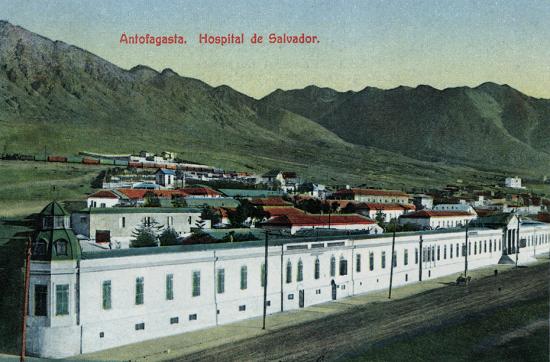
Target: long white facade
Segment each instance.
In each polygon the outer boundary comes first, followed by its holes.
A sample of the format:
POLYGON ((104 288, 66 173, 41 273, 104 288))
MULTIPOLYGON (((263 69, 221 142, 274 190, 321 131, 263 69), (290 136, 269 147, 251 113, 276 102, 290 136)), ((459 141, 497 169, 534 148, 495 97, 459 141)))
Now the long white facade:
MULTIPOLYGON (((79 260, 53 261, 33 261, 31 267, 30 310, 27 349, 34 355, 56 358, 91 352, 155 338, 176 334, 259 316, 263 309, 262 271, 264 260, 264 242, 233 243, 119 250, 83 254, 79 260), (39 299, 44 297, 46 311, 40 310, 39 299)), ((267 310, 269 314, 295 309, 363 293, 388 288, 391 266, 391 234, 342 237, 270 240, 268 256, 267 310)), ((395 245, 394 287, 463 271, 466 261, 462 253, 466 235, 464 229, 397 234, 395 245)), ((469 230, 468 264, 471 269, 497 264, 503 255, 514 259, 508 239, 513 243, 517 240, 513 230, 480 228, 469 230)), ((527 245, 519 250, 518 259, 521 264, 531 262, 535 255, 549 252, 550 225, 535 222, 521 225, 519 237, 527 245)))

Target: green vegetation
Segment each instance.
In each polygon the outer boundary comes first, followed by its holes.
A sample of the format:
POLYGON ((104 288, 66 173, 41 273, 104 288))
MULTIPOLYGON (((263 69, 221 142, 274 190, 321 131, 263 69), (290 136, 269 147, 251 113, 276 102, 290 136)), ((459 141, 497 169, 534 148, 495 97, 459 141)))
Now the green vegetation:
POLYGON ((0 216, 25 216, 35 212, 39 212, 45 205, 53 199, 64 200, 84 200, 87 194, 91 192, 91 182, 101 169, 100 167, 75 164, 17 161, 0 161, 0 205, 0 216))
POLYGON ((421 335, 411 336, 406 334, 396 341, 373 347, 355 361, 485 361, 489 362, 518 361, 542 361, 548 359, 548 343, 549 339, 548 318, 549 300, 545 297, 495 309, 488 313, 470 315, 466 315, 463 321, 458 324, 450 324, 421 335), (517 332, 520 327, 526 327, 526 335, 517 332))

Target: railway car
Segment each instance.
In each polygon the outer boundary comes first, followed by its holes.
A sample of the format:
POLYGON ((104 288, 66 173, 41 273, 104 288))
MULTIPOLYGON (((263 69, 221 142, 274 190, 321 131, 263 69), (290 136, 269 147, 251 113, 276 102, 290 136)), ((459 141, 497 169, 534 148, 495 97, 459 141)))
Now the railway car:
POLYGON ((59 156, 55 156, 51 155, 53 156, 48 156, 47 161, 50 162, 67 162, 67 157, 59 156))

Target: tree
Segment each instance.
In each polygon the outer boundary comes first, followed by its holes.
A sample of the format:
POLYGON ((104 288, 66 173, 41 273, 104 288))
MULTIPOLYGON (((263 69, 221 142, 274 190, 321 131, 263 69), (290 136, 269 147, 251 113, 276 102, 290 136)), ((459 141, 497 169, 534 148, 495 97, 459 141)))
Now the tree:
POLYGON ((202 210, 200 217, 203 220, 210 220, 211 222, 212 227, 221 223, 221 218, 218 212, 212 208, 208 206, 205 206, 202 210))
POLYGON ((161 205, 159 197, 153 192, 152 191, 148 191, 144 196, 144 206, 147 207, 160 207, 161 205))
POLYGON ((241 203, 236 209, 229 212, 228 217, 232 227, 242 227, 246 220, 250 218, 252 223, 265 218, 267 214, 262 207, 257 207, 251 204, 248 200, 244 199, 241 203))
POLYGON ((386 214, 384 213, 380 210, 378 210, 376 214, 375 219, 378 225, 384 228, 385 224, 386 214))
POLYGON ((158 224, 155 219, 148 219, 144 218, 139 226, 134 230, 132 234, 134 238, 131 240, 130 245, 132 247, 147 247, 158 246, 158 235, 159 231, 164 227, 158 224))
POLYGON ((162 246, 179 245, 180 243, 178 239, 179 237, 178 233, 173 228, 169 227, 165 229, 164 229, 160 235, 159 237, 160 245, 162 246))

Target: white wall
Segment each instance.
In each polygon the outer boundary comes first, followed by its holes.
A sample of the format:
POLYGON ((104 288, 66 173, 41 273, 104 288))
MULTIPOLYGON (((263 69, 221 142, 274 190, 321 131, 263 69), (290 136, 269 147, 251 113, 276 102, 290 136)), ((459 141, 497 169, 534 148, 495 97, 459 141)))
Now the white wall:
MULTIPOLYGON (((36 318, 30 317, 29 344, 33 353, 47 357, 61 357, 81 353, 85 353, 231 322, 262 315, 263 306, 263 291, 260 278, 264 254, 262 243, 253 243, 246 247, 190 251, 115 257, 85 258, 80 261, 79 275, 76 264, 66 263, 49 270, 47 265, 33 266, 32 283, 47 279, 51 272, 51 283, 68 282, 74 292, 80 278, 80 317, 77 325, 76 293, 71 294, 71 316, 65 317, 48 316, 46 324, 36 318), (110 279, 112 287, 112 309, 102 309, 102 283, 110 279), (135 277, 144 277, 144 305, 135 305, 135 277), (192 296, 192 271, 201 271, 201 293, 196 298, 192 296), (223 293, 216 293, 216 270, 221 268, 225 271, 225 289, 223 293), (174 288, 174 300, 166 300, 166 274, 173 274, 174 288), (243 265, 247 266, 247 289, 240 289, 240 270, 243 265), (135 330, 136 323, 145 323, 145 330, 135 330), (170 324, 171 317, 179 317, 179 324, 170 324), (197 314, 197 320, 189 321, 189 314, 197 314), (244 311, 239 311, 239 306, 246 306, 244 311), (52 338, 62 333, 64 338, 52 338)), ((391 267, 391 236, 366 236, 361 239, 350 240, 345 238, 327 241, 316 241, 270 246, 268 264, 268 314, 299 308, 299 294, 303 290, 304 306, 330 301, 332 296, 332 280, 336 285, 338 299, 353 295, 388 288, 391 267), (339 260, 343 257, 347 262, 347 275, 340 275, 339 260), (289 260, 292 266, 292 281, 286 283, 286 265, 289 260), (333 255, 336 261, 336 276, 330 276, 330 261, 333 255), (297 281, 298 263, 301 259, 303 266, 303 281, 297 281), (315 261, 318 257, 320 264, 320 278, 314 279, 315 261), (386 256, 386 266, 382 269, 381 260, 383 251, 386 256), (357 272, 357 255, 361 257, 361 270, 357 272), (370 252, 374 257, 373 271, 370 268, 370 252)), ((433 259, 421 261, 420 235, 416 233, 397 235, 395 247, 397 258, 393 286, 398 286, 418 282, 421 264, 424 280, 463 271, 465 257, 456 255, 456 243, 461 251, 465 236, 464 231, 422 233, 423 248, 435 251, 433 259), (408 249, 408 265, 404 263, 404 251, 408 249), (449 247, 453 247, 453 258, 450 257, 449 247), (417 248, 419 253, 418 262, 415 256, 417 248)), ((470 269, 496 264, 502 254, 503 230, 475 229, 470 232, 471 253, 468 257, 470 269), (486 243, 498 246, 496 248, 478 249, 486 243)), ((533 255, 549 251, 550 225, 522 226, 520 237, 528 240, 529 247, 521 249, 519 256, 520 262, 528 262, 533 255), (530 245, 530 240, 537 240, 537 244, 530 245)))

